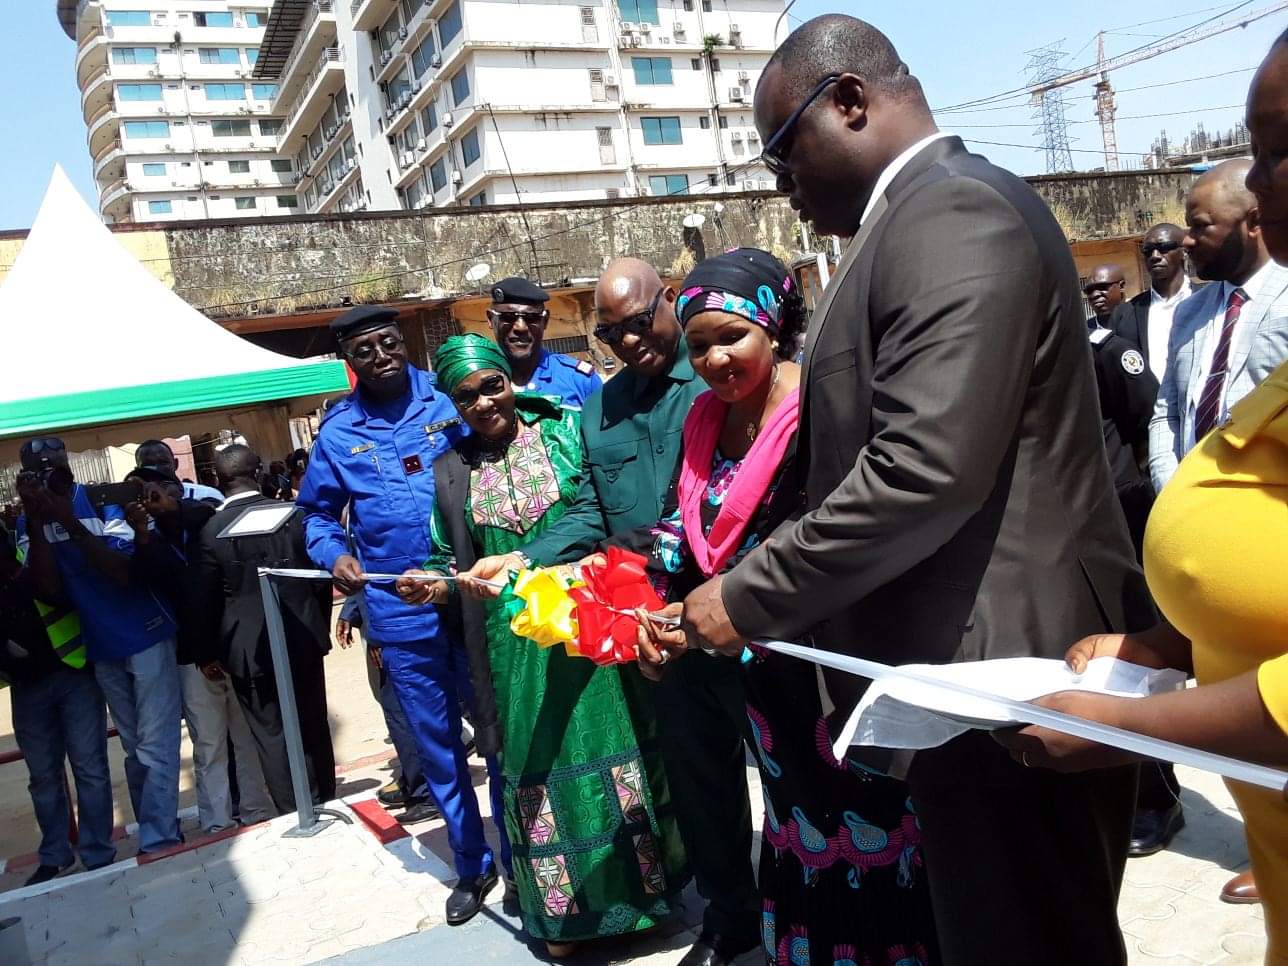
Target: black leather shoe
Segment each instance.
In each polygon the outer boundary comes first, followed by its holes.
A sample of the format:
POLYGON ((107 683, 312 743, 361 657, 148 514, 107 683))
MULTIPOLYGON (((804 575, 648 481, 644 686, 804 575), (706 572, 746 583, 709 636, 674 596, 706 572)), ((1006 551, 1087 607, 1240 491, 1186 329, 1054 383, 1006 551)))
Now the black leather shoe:
POLYGON ((402 807, 405 803, 405 798, 403 790, 399 783, 395 781, 391 781, 378 790, 377 799, 381 805, 391 808, 402 807))
POLYGON ((440 815, 438 808, 431 803, 417 803, 410 806, 399 815, 397 820, 402 824, 412 824, 437 819, 440 815))
POLYGON ((677 966, 727 966, 740 955, 758 946, 758 939, 739 941, 717 934, 709 934, 704 932, 682 959, 677 966))
POLYGON ((1180 802, 1165 810, 1139 809, 1135 813, 1128 855, 1132 857, 1142 857, 1154 854, 1166 848, 1172 839, 1185 826, 1185 819, 1180 802))
POLYGON ((460 880, 446 902, 446 922, 451 925, 460 925, 470 920, 479 912, 487 895, 498 882, 498 876, 496 870, 489 870, 487 873, 460 880))
POLYGON ((74 861, 62 866, 40 864, 25 882, 24 886, 31 886, 45 883, 56 878, 70 870, 75 865, 74 861))

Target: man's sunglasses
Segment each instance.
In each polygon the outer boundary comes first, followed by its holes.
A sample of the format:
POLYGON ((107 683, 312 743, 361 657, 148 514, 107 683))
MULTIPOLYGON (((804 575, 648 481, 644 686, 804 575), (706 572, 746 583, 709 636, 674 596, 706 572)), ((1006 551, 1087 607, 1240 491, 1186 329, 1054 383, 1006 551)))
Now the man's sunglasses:
POLYGON ((1175 241, 1163 241, 1165 242, 1147 243, 1142 245, 1141 250, 1142 256, 1147 258, 1156 252, 1163 254, 1167 254, 1177 249, 1182 247, 1182 243, 1175 241))
POLYGON ((495 322, 504 325, 512 325, 521 320, 527 325, 533 325, 543 322, 548 316, 548 311, 530 312, 506 310, 502 311, 488 310, 488 317, 495 322))
POLYGON ((31 440, 28 446, 28 451, 33 455, 38 455, 47 452, 54 452, 66 450, 64 442, 60 439, 52 437, 42 437, 31 440))
POLYGON ((824 91, 841 78, 842 74, 832 73, 823 78, 765 143, 761 153, 761 162, 776 176, 787 175, 790 170, 787 159, 793 145, 789 136, 803 114, 824 91))
POLYGON ((648 309, 615 324, 597 324, 593 331, 596 338, 609 345, 618 345, 628 333, 638 337, 651 330, 656 312, 666 288, 662 287, 654 296, 648 309))
POLYGON ((362 363, 367 363, 375 359, 377 346, 388 355, 404 345, 404 341, 401 335, 390 333, 379 338, 375 344, 367 343, 345 352, 346 356, 351 360, 362 363))
POLYGON ((492 398, 503 394, 507 387, 507 380, 503 375, 497 374, 483 379, 477 389, 464 389, 452 394, 452 400, 460 410, 469 410, 475 407, 482 396, 492 398))
POLYGON ((1097 292, 1107 292, 1112 288, 1116 286, 1125 287, 1125 280, 1112 282, 1090 283, 1084 286, 1083 290, 1085 294, 1090 295, 1097 292))

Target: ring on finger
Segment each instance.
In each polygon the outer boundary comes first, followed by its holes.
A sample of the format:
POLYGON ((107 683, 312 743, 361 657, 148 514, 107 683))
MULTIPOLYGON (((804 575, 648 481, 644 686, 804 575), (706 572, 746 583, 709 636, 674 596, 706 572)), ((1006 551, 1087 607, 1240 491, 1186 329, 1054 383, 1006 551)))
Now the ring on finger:
POLYGON ((1032 767, 1030 761, 1029 763, 1027 752, 1025 751, 1021 753, 1020 759, 1022 766, 1027 768, 1032 767))

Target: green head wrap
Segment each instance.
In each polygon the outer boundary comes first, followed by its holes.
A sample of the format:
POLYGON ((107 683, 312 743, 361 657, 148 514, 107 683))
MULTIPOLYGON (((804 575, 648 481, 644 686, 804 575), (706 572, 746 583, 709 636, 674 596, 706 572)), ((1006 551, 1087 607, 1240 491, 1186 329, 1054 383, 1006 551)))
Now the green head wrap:
POLYGON ((495 369, 511 377, 511 365, 498 345, 489 339, 475 334, 449 336, 434 354, 433 366, 437 379, 438 388, 449 395, 469 376, 476 372, 487 369, 495 369))

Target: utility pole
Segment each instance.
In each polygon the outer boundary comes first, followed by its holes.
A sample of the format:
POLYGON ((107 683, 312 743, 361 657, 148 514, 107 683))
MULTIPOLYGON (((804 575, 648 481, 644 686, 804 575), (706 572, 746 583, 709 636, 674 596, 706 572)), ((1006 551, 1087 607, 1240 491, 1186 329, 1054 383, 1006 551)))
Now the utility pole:
MULTIPOLYGON (((1047 173, 1059 173, 1073 170, 1063 91, 1059 86, 1032 93, 1031 101, 1038 130, 1034 133, 1041 136, 1045 147, 1047 173)), ((1048 83, 1064 74, 1061 64, 1065 56, 1062 46, 1062 40, 1028 52, 1029 61, 1025 68, 1030 72, 1028 84, 1035 87, 1048 83)))
POLYGON ((1104 42, 1105 34, 1102 30, 1098 35, 1098 66, 1100 70, 1100 78, 1095 85, 1094 90, 1097 117, 1101 128, 1105 160, 1105 171, 1119 171, 1119 161, 1115 126, 1116 109, 1115 98, 1106 67, 1105 49, 1104 42))

